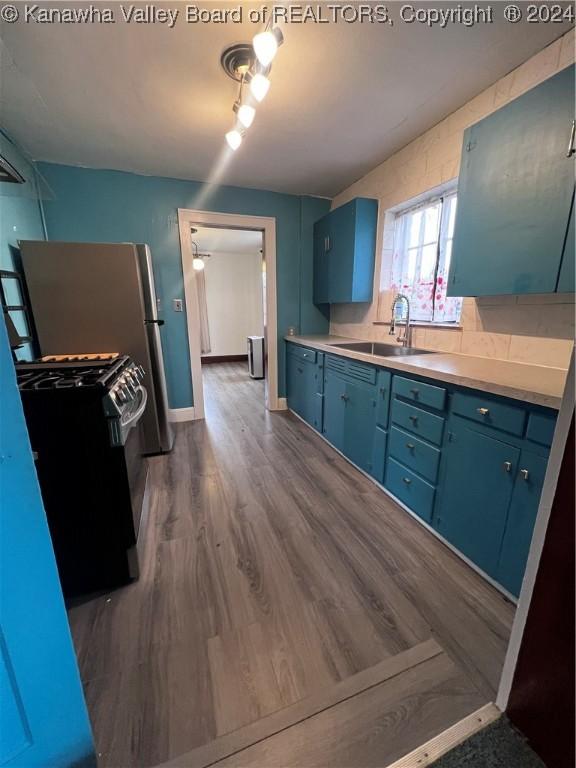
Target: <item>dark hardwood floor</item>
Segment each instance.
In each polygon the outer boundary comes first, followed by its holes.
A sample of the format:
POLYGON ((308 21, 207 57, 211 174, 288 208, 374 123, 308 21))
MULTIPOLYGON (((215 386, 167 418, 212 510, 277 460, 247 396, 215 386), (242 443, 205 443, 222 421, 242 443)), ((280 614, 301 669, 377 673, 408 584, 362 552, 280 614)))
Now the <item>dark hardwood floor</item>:
MULTIPOLYGON (((339 683, 433 638, 468 687, 458 714, 445 695, 438 704, 445 728, 472 707, 494 699, 513 617, 513 606, 292 414, 266 412, 262 382, 249 379, 244 364, 224 363, 205 367, 206 420, 178 425, 174 452, 151 460, 151 506, 141 578, 137 583, 70 609, 69 616, 102 767, 142 768, 170 760, 329 689, 339 683)), ((245 757, 251 766, 259 753, 245 757)))

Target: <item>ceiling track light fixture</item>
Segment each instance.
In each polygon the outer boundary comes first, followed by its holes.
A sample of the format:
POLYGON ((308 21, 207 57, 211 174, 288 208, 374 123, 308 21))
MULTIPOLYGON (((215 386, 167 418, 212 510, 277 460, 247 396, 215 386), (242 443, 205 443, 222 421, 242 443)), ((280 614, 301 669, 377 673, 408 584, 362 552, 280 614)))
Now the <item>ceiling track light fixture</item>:
POLYGON ((233 107, 236 118, 234 127, 226 133, 226 141, 233 151, 237 150, 241 144, 247 129, 252 125, 256 114, 256 105, 266 97, 270 87, 269 75, 271 68, 271 63, 284 39, 280 29, 271 27, 270 22, 264 31, 254 36, 252 44, 244 43, 235 44, 224 50, 221 56, 221 65, 228 76, 239 83, 239 93, 233 107), (249 93, 245 92, 244 85, 249 87, 249 93))

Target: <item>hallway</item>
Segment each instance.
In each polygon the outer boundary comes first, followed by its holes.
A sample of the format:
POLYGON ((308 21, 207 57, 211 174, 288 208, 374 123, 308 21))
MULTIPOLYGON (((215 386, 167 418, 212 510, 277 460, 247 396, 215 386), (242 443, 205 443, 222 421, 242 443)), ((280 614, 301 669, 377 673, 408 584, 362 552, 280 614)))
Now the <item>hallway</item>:
POLYGON ((154 766, 332 689, 340 683, 409 651, 421 660, 436 658, 438 681, 423 674, 421 694, 413 681, 410 707, 400 718, 410 717, 405 752, 494 698, 514 613, 513 606, 291 413, 268 413, 264 407, 264 382, 249 379, 244 364, 222 363, 203 367, 207 420, 178 425, 174 453, 151 459, 151 506, 141 578, 135 584, 71 609, 69 615, 101 766, 119 768, 154 766))

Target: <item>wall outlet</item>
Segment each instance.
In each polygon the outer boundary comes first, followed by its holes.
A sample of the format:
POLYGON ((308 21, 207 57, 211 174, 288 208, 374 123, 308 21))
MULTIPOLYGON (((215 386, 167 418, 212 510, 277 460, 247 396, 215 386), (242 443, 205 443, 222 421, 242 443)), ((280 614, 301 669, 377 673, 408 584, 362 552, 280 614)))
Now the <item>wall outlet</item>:
POLYGON ((173 310, 176 312, 182 312, 183 310, 183 300, 181 299, 173 299, 173 310))

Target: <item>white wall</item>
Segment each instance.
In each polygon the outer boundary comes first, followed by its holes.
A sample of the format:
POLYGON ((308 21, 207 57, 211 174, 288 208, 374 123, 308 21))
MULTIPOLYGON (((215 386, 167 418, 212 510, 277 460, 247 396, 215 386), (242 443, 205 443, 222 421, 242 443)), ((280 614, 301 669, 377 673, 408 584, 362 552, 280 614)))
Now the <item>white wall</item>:
MULTIPOLYGON (((381 264, 388 270, 392 258, 394 218, 387 211, 458 176, 463 130, 574 62, 574 28, 382 163, 337 196, 332 203, 334 208, 357 196, 379 198, 379 221, 374 298, 372 304, 351 304, 333 305, 331 311, 331 333, 359 338, 389 341, 388 327, 377 323, 389 319, 392 297, 384 291, 379 298, 379 281, 381 264)), ((461 328, 453 329, 437 327, 415 328, 413 339, 417 347, 568 368, 574 337, 574 295, 559 295, 506 296, 464 300, 461 328)))
POLYGON ((246 336, 251 335, 263 335, 262 257, 260 253, 248 254, 214 252, 209 258, 205 260, 206 285, 211 351, 208 356, 238 355, 246 353, 246 336))

